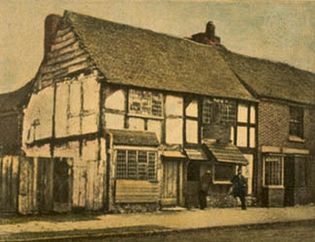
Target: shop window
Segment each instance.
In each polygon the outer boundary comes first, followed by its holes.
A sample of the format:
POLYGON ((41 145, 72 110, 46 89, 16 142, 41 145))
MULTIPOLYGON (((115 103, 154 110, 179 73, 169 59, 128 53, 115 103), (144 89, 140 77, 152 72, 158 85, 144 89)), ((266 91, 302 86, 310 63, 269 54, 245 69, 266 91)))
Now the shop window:
POLYGON ((149 180, 156 180, 156 168, 157 156, 156 152, 150 151, 126 150, 117 150, 116 157, 116 175, 117 179, 126 179, 149 180))
POLYGON ((129 92, 129 114, 134 115, 144 116, 155 117, 162 117, 163 115, 163 98, 162 94, 154 92, 141 90, 130 89, 129 92))
POLYGON ((283 186, 283 181, 284 169, 283 162, 284 164, 283 158, 282 156, 270 155, 264 157, 264 185, 267 186, 283 186))
POLYGON ((230 182, 233 177, 234 176, 236 171, 236 167, 235 164, 232 164, 218 163, 214 165, 214 182, 230 182))
POLYGON ((289 131, 289 135, 298 137, 303 138, 303 116, 304 116, 303 112, 303 108, 294 107, 290 107, 290 118, 289 131))

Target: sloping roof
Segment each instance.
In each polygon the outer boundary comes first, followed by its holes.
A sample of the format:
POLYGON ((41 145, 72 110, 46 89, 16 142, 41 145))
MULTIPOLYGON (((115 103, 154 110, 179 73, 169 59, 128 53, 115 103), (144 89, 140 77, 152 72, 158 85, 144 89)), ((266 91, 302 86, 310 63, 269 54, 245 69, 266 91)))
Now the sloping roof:
POLYGON ((26 84, 22 87, 15 91, 7 93, 0 94, 0 111, 2 112, 11 111, 19 108, 27 104, 30 97, 34 81, 32 80, 26 84))
POLYGON ((108 131, 113 137, 113 144, 116 145, 122 145, 141 146, 158 146, 159 142, 154 132, 143 131, 123 130, 114 130, 112 129, 108 131))
POLYGON ((97 67, 105 76, 109 83, 127 85, 179 92, 183 92, 232 98, 250 100, 254 100, 250 93, 244 88, 220 55, 215 48, 196 43, 190 40, 171 36, 122 24, 115 23, 108 21, 72 12, 65 11, 64 20, 70 24, 82 43, 90 54, 97 67))
POLYGON ((235 73, 253 93, 260 97, 274 98, 301 103, 315 105, 315 73, 310 72, 296 68, 287 64, 261 59, 250 57, 232 52, 223 47, 218 48, 222 55, 235 73))
POLYGON ((186 147, 185 152, 187 156, 190 160, 203 160, 207 161, 208 159, 207 155, 204 152, 202 148, 188 149, 186 147))
POLYGON ((218 162, 224 162, 238 164, 246 165, 249 163, 248 162, 244 156, 238 148, 234 145, 230 143, 224 144, 225 143, 211 142, 206 142, 205 145, 208 150, 211 154, 216 160, 218 162))

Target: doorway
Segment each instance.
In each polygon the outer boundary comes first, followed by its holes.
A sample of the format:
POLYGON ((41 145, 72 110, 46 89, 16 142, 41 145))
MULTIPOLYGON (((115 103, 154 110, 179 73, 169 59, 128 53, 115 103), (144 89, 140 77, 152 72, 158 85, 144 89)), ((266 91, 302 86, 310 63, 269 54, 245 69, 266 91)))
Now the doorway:
POLYGON ((162 183, 163 181, 162 192, 162 196, 161 201, 162 205, 169 206, 174 206, 178 205, 179 199, 179 163, 175 161, 163 161, 163 176, 162 183))

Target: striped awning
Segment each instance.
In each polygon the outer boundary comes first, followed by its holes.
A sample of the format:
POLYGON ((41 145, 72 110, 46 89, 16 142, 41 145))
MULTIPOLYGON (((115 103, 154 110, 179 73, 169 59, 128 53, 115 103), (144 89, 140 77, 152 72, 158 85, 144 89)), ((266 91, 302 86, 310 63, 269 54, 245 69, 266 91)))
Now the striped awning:
POLYGON ((238 147, 230 143, 225 144, 223 143, 215 142, 213 143, 205 143, 205 145, 208 150, 217 162, 224 162, 237 164, 242 165, 246 165, 249 163, 248 162, 244 156, 238 148, 238 147))
POLYGON ((194 149, 185 149, 185 152, 187 156, 189 159, 190 160, 206 161, 209 160, 207 156, 203 150, 202 148, 196 148, 194 149))

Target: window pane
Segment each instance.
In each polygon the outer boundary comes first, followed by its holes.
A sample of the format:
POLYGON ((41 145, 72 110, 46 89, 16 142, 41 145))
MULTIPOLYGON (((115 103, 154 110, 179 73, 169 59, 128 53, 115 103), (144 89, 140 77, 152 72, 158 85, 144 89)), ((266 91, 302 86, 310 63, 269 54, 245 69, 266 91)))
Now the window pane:
POLYGON ((147 175, 147 152, 141 151, 139 151, 138 154, 138 179, 145 180, 148 178, 147 175))
POLYGON ((256 111, 255 106, 252 105, 250 109, 250 123, 253 124, 256 122, 256 111))
POLYGON ((148 153, 149 159, 148 172, 148 176, 149 180, 155 180, 156 178, 156 153, 154 152, 150 152, 148 153))
POLYGON ((253 148, 256 146, 255 135, 255 128, 251 127, 250 130, 250 138, 249 136, 250 147, 253 148))
POLYGON ((146 116, 159 116, 159 117, 163 116, 163 98, 162 94, 154 92, 140 90, 130 89, 129 92, 129 113, 134 114, 136 114, 146 116))
POLYGON ((303 136, 303 110, 302 108, 294 107, 290 107, 290 121, 289 134, 292 135, 297 136, 302 138, 303 136))
POLYGON ((128 123, 130 131, 131 130, 145 130, 145 129, 144 125, 145 127, 144 119, 140 118, 129 118, 128 123))
POLYGON ((194 117, 198 117, 198 104, 197 100, 192 100, 194 101, 191 101, 188 105, 185 110, 186 116, 194 117))
POLYGON ((117 150, 116 167, 117 165, 116 172, 116 177, 119 178, 127 178, 127 174, 126 157, 126 151, 122 150, 117 150))
POLYGON ((202 119, 204 124, 209 124, 213 122, 214 120, 213 103, 213 101, 208 99, 204 99, 203 102, 202 119))
POLYGON ((237 146, 246 147, 247 147, 247 127, 243 126, 238 126, 237 129, 237 146))
POLYGON ((198 121, 192 120, 187 120, 186 118, 186 141, 189 143, 198 143, 198 121))
POLYGON ((243 104, 238 104, 238 110, 237 121, 240 122, 246 122, 247 124, 248 116, 248 109, 247 105, 243 104))
POLYGON ((265 185, 281 185, 283 184, 282 179, 283 181, 282 172, 282 168, 283 170, 282 163, 282 158, 279 156, 266 156, 265 159, 265 185))
POLYGON ((137 160, 136 151, 133 151, 129 150, 128 153, 128 178, 132 179, 136 179, 137 177, 137 160))

